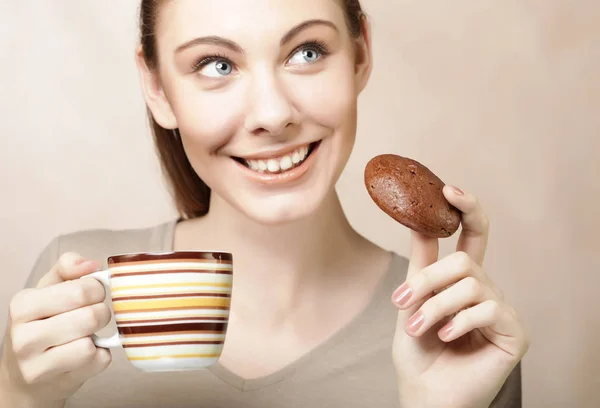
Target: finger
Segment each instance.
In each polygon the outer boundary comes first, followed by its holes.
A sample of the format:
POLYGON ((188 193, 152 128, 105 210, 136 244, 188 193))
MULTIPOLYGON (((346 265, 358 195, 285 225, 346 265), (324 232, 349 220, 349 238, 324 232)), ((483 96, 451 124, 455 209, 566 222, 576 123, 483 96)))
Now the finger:
POLYGON ((96 358, 97 348, 89 337, 74 340, 73 342, 50 349, 30 360, 22 364, 21 370, 23 378, 28 384, 32 384, 39 383, 61 374, 75 370, 91 363, 96 358))
POLYGON ((402 299, 396 299, 396 305, 401 309, 409 309, 424 297, 434 292, 439 292, 451 285, 469 276, 475 277, 483 283, 491 286, 491 283, 480 267, 464 252, 456 252, 425 268, 410 278, 406 283, 409 294, 402 299))
POLYGON ((53 316, 83 307, 98 303, 103 302, 106 296, 105 290, 102 284, 94 279, 84 279, 80 280, 69 281, 38 289, 30 289, 19 292, 11 301, 10 308, 11 320, 14 322, 25 323, 53 316))
POLYGON ((39 280, 37 287, 40 288, 57 284, 65 281, 77 279, 83 276, 99 270, 101 266, 99 262, 94 260, 85 260, 81 255, 71 252, 64 253, 50 271, 39 280))
POLYGON ((418 311, 411 316, 406 325, 405 329, 407 333, 412 336, 420 336, 446 317, 454 315, 462 310, 490 299, 495 299, 495 293, 489 288, 473 277, 466 277, 448 289, 443 291, 429 299, 420 307, 418 311))
POLYGON ((111 316, 110 310, 106 304, 102 303, 98 303, 93 305, 77 309, 42 320, 32 322, 26 325, 22 325, 15 329, 13 336, 15 336, 19 344, 25 344, 26 346, 22 348, 25 353, 42 352, 50 348, 66 344, 81 338, 90 336, 103 328, 110 322, 111 316), (30 338, 21 339, 28 335, 30 338))
MULTIPOLYGON (((396 289, 392 295, 392 302, 397 304, 409 301, 413 293, 408 281, 411 277, 418 273, 424 268, 436 262, 438 257, 439 249, 439 243, 438 239, 429 237, 411 230, 411 252, 407 275, 407 279, 401 286, 396 289)), ((414 310, 409 310, 404 313, 399 313, 397 320, 397 328, 403 326, 408 318, 421 304, 414 304, 414 310)), ((427 300, 423 298, 421 301, 427 300)))
POLYGON ((483 264, 488 241, 489 229, 489 221, 478 199, 474 196, 455 187, 445 186, 443 192, 447 200, 461 212, 461 218, 462 230, 457 243, 457 251, 463 251, 470 255, 479 265, 483 264))
POLYGON ((61 380, 67 383, 82 383, 104 371, 110 364, 112 360, 112 355, 110 350, 98 347, 93 361, 89 364, 85 365, 78 369, 66 373, 62 375, 61 380))
POLYGON ((481 332, 490 342, 512 355, 522 354, 527 346, 524 337, 524 332, 515 315, 509 311, 508 307, 503 307, 501 303, 493 300, 488 300, 484 302, 460 312, 437 333, 440 339, 446 342, 450 342, 471 331, 479 328, 481 332))
POLYGON ((408 278, 421 270, 437 261, 439 252, 439 239, 428 237, 420 233, 411 230, 411 252, 407 275, 408 278))

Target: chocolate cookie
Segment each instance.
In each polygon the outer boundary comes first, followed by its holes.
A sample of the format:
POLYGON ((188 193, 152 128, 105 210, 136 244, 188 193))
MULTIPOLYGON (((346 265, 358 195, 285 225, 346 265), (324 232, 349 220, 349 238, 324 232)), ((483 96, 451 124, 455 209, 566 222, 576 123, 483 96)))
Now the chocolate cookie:
POLYGON ((443 195, 442 190, 445 184, 425 166, 414 160, 391 154, 384 154, 375 157, 369 161, 365 169, 364 178, 366 187, 373 201, 386 213, 394 219, 409 228, 428 236, 439 238, 451 237, 457 230, 461 221, 460 211, 450 204, 443 195))

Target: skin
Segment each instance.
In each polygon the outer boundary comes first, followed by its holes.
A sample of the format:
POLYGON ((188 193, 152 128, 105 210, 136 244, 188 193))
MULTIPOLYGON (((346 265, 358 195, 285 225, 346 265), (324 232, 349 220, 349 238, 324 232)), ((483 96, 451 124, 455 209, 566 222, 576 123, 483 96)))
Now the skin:
MULTIPOLYGON (((213 7, 211 2, 192 0, 167 1, 160 15, 157 31, 160 60, 157 72, 147 68, 138 48, 137 61, 144 95, 155 119, 166 129, 178 129, 193 168, 213 190, 208 216, 178 223, 175 234, 175 249, 211 248, 235 252, 235 283, 230 324, 221 364, 244 378, 262 377, 284 367, 329 338, 365 308, 389 264, 391 255, 356 233, 346 219, 334 187, 350 155, 355 138, 357 100, 368 81, 372 66, 370 27, 364 19, 361 38, 355 39, 348 34, 342 10, 334 0, 230 1, 227 7, 213 7), (309 172, 295 183, 268 185, 251 181, 231 156, 242 157, 311 142, 323 139, 309 172), (239 51, 217 44, 197 43, 178 53, 177 49, 195 38, 215 35, 236 43, 239 51), (307 63, 304 43, 316 39, 325 44, 329 53, 307 63), (232 68, 219 71, 215 61, 194 71, 197 60, 217 52, 232 68), (282 43, 290 29, 314 18, 327 21, 334 25, 314 24, 282 43)), ((462 212, 462 230, 455 254, 438 260, 438 241, 413 233, 411 259, 406 283, 389 291, 400 312, 391 358, 396 368, 400 402, 412 407, 487 407, 528 348, 528 340, 517 314, 482 268, 488 234, 488 221, 475 196, 446 186, 444 196, 462 212)), ((105 290, 95 280, 76 280, 100 267, 93 261, 86 262, 78 254, 65 254, 36 288, 19 292, 11 302, 11 324, 0 365, 0 402, 48 407, 59 406, 87 380, 105 369, 111 360, 108 351, 90 347, 89 335, 107 324, 110 315, 102 302, 105 290)))

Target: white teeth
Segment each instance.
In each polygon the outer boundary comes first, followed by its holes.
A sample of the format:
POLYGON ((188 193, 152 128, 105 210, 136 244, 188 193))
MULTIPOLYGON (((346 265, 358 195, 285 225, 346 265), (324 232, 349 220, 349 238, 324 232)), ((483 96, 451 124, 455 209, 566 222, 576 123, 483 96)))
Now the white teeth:
POLYGON ((280 160, 279 165, 281 169, 282 170, 286 170, 290 169, 293 165, 292 158, 289 156, 285 156, 280 160))
POLYGON ((279 161, 275 159, 269 159, 267 163, 267 168, 269 171, 270 172, 274 173, 279 171, 280 170, 279 161))
POLYGON ((246 160, 246 163, 249 168, 255 171, 262 173, 266 172, 275 173, 282 171, 286 171, 302 163, 307 157, 309 148, 308 145, 297 149, 291 153, 280 158, 265 160, 246 160))

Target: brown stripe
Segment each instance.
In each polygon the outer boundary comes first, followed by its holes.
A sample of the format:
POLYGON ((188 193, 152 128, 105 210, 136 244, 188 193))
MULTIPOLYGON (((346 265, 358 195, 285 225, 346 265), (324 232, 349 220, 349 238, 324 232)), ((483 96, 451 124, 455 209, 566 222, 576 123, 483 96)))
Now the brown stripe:
POLYGON ((169 318, 149 320, 128 320, 122 321, 118 319, 116 320, 118 324, 130 324, 151 323, 158 323, 178 321, 203 321, 210 320, 227 321, 229 317, 225 317, 213 316, 215 317, 207 316, 201 317, 189 317, 169 318))
POLYGON ((121 314, 136 313, 140 313, 144 312, 144 313, 161 311, 180 310, 201 310, 205 309, 218 310, 229 310, 230 308, 226 306, 187 306, 183 307, 163 307, 159 310, 153 309, 140 309, 128 310, 120 312, 117 312, 117 315, 121 314))
POLYGON ((130 334, 155 334, 165 332, 192 331, 221 331, 225 329, 228 323, 206 322, 197 322, 195 323, 189 323, 167 324, 143 326, 123 326, 119 328, 120 333, 125 335, 130 334))
POLYGON ((140 344, 125 344, 122 346, 123 348, 146 347, 164 346, 187 345, 220 345, 224 344, 224 341, 178 341, 176 342, 172 342, 150 343, 148 344, 144 343, 140 344))
POLYGON ((194 251, 178 251, 176 252, 146 253, 137 253, 116 255, 108 258, 108 264, 119 264, 129 262, 134 263, 146 261, 158 261, 173 260, 177 261, 183 259, 204 260, 212 262, 219 261, 232 261, 232 254, 224 252, 194 251))
POLYGON ((198 259, 176 258, 178 259, 166 260, 153 260, 141 261, 125 262, 121 262, 110 264, 114 267, 121 266, 136 266, 145 265, 162 264, 166 264, 170 265, 184 262, 188 263, 207 264, 212 264, 227 265, 232 266, 232 262, 225 260, 203 259, 198 259))
POLYGON ((135 334, 120 334, 124 337, 127 338, 142 337, 152 335, 159 335, 163 336, 170 335, 197 334, 203 335, 208 334, 213 334, 224 335, 226 331, 200 331, 202 332, 196 331, 176 331, 174 332, 162 332, 158 334, 149 333, 135 334))
POLYGON ((170 270, 154 271, 134 272, 120 273, 118 272, 112 273, 112 277, 138 276, 147 275, 165 274, 184 273, 199 273, 218 274, 233 275, 232 271, 224 270, 218 270, 211 269, 207 270, 170 270))
POLYGON ((231 296, 230 294, 216 293, 204 292, 206 293, 177 293, 161 295, 134 296, 118 297, 113 297, 113 302, 120 301, 133 300, 156 299, 169 298, 192 297, 219 297, 230 298, 231 296))

